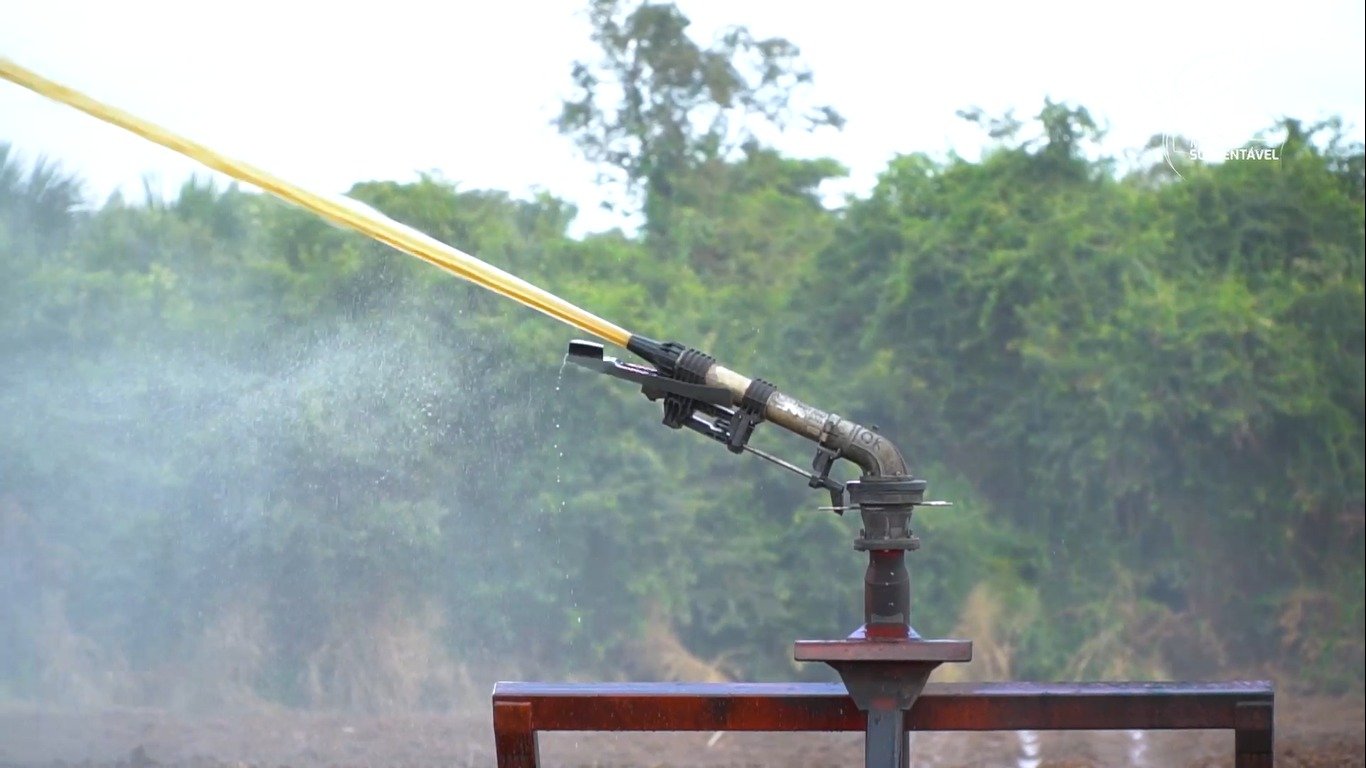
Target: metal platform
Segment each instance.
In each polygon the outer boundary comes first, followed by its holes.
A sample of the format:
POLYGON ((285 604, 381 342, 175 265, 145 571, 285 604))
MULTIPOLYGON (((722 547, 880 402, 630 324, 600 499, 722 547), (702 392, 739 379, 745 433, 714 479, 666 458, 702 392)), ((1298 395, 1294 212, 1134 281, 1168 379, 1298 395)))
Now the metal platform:
MULTIPOLYGON (((867 718, 840 684, 566 684, 503 682, 494 686, 493 718, 499 768, 539 768, 537 733, 548 731, 765 731, 788 732, 865 731, 867 718)), ((1270 682, 1185 683, 1106 683, 1044 683, 929 684, 906 715, 907 731, 1124 730, 1171 730, 1214 729, 1233 730, 1236 768, 1264 768, 1272 765, 1274 692, 1270 682)))

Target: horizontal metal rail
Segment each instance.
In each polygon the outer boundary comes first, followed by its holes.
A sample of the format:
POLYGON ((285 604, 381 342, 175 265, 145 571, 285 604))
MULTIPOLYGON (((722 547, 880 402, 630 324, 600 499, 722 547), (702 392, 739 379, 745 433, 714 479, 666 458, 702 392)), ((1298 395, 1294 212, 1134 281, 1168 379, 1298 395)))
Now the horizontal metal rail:
MULTIPOLYGON (((544 731, 765 731, 788 732, 864 731, 865 717, 840 684, 671 684, 667 683, 571 684, 504 682, 496 684, 493 696, 494 726, 499 768, 539 768, 537 733, 544 731)), ((1272 766, 1274 690, 1267 682, 1227 682, 1223 683, 1045 683, 929 684, 907 715, 908 731, 1126 730, 1222 729, 1235 731, 1235 765, 1239 768, 1272 766)))

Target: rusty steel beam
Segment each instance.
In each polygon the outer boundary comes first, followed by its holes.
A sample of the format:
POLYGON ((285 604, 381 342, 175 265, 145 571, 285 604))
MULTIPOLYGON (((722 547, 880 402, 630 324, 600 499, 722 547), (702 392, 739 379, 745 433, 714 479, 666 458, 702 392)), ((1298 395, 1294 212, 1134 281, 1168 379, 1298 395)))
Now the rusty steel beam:
MULTIPOLYGON (((607 730, 616 731, 856 731, 865 729, 864 718, 840 684, 684 684, 658 683, 581 684, 499 683, 494 691, 494 702, 526 702, 532 705, 537 731, 607 730)), ((1235 729, 1239 704, 1273 704, 1272 686, 1262 682, 1228 683, 1055 683, 929 684, 908 717, 908 729, 934 731, 1171 729, 1235 729)))
MULTIPOLYGON (((536 733, 542 731, 864 731, 867 719, 840 684, 679 684, 661 683, 567 684, 499 682, 494 691, 494 716, 500 768, 536 768, 536 733)), ((1272 765, 1274 692, 1270 682, 1229 682, 1225 683, 1047 683, 929 684, 907 715, 905 728, 912 731, 1096 730, 1152 730, 1219 729, 1235 731, 1236 766, 1246 768, 1272 765)))
POLYGON ((583 684, 499 683, 495 686, 494 701, 528 703, 533 709, 533 725, 539 731, 864 731, 865 719, 841 684, 698 684, 658 683, 583 684))

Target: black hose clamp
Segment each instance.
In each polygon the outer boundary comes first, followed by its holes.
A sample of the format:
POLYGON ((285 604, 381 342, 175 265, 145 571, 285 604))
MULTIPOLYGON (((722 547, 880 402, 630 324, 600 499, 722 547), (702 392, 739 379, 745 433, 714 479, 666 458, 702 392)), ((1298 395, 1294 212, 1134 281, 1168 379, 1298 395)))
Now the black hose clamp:
POLYGON ((730 452, 738 454, 742 452, 757 425, 764 420, 764 414, 769 398, 778 390, 775 386, 761 379, 753 379, 742 397, 729 422, 728 429, 727 447, 730 452))
MULTIPOLYGON (((682 351, 673 365, 673 377, 680 381, 692 384, 705 384, 705 373, 715 364, 714 358, 697 350, 689 348, 682 351)), ((671 428, 678 429, 685 425, 699 406, 698 401, 679 395, 669 394, 665 396, 663 424, 671 428)))

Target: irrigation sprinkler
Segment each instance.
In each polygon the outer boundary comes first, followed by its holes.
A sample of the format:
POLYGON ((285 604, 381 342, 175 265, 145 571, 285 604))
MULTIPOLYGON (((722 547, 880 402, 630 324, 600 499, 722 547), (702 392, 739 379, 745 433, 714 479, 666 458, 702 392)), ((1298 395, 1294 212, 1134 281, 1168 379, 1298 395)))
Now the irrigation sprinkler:
POLYGON ((809 487, 828 490, 834 514, 857 510, 863 523, 853 548, 869 555, 864 580, 864 624, 844 639, 796 641, 793 655, 797 661, 826 663, 836 670, 857 707, 866 712, 865 768, 902 768, 910 760, 905 715, 918 698, 932 672, 942 663, 971 661, 971 640, 921 638, 910 625, 910 574, 904 559, 921 544, 909 526, 917 506, 946 506, 945 502, 925 501, 926 480, 913 477, 900 450, 888 439, 871 429, 799 401, 766 381, 744 377, 717 364, 713 358, 695 349, 633 336, 626 347, 651 364, 641 365, 606 357, 602 344, 581 340, 569 344, 568 362, 639 385, 646 398, 663 403, 663 425, 676 429, 687 428, 722 444, 733 453, 749 452, 805 478, 809 487), (767 420, 817 444, 810 470, 748 445, 756 427, 767 420), (841 483, 829 475, 835 461, 851 461, 863 471, 859 479, 841 483))

